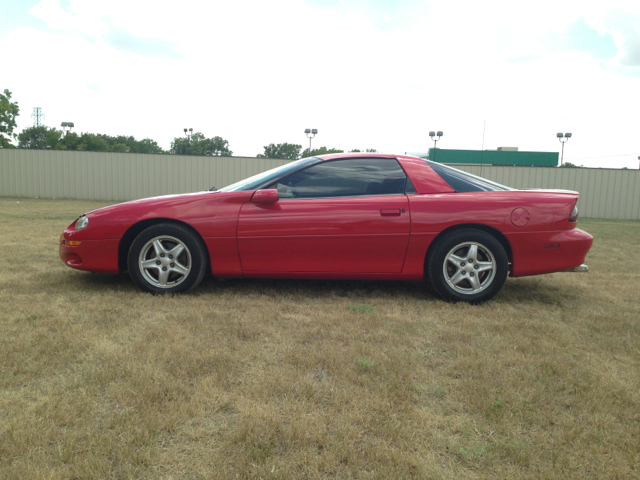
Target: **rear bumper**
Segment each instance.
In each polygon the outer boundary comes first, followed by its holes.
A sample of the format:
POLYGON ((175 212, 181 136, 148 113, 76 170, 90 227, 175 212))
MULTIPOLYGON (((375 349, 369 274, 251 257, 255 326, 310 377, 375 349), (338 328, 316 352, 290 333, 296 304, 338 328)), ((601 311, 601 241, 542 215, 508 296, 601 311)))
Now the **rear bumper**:
POLYGON ((579 268, 584 264, 585 258, 593 243, 593 238, 590 234, 576 228, 569 230, 542 232, 519 232, 506 235, 511 245, 513 255, 511 276, 515 277, 558 272, 579 268))
POLYGON ((585 264, 581 264, 581 265, 569 269, 563 270, 563 272, 582 273, 588 273, 589 270, 587 265, 585 264))

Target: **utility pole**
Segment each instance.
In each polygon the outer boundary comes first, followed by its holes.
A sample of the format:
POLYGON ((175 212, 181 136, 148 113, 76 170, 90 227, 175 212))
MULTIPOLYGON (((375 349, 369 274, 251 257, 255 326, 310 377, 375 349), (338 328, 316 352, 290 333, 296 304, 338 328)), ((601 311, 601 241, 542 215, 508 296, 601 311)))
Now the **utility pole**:
POLYGON ((42 112, 42 108, 40 107, 35 107, 33 108, 33 112, 30 116, 34 118, 34 127, 39 127, 43 126, 42 124, 42 120, 40 120, 45 118, 44 114, 42 112))

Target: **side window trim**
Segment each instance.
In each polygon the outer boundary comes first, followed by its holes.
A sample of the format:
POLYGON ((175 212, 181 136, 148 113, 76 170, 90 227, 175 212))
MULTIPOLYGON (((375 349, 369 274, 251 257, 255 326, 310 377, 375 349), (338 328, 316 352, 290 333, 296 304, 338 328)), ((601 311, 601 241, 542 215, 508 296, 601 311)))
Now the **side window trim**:
POLYGON ((279 198, 279 201, 287 200, 293 200, 302 201, 307 200, 330 199, 352 198, 365 197, 371 197, 394 196, 406 196, 406 193, 389 193, 387 194, 371 194, 349 195, 323 196, 313 197, 285 197, 279 198))

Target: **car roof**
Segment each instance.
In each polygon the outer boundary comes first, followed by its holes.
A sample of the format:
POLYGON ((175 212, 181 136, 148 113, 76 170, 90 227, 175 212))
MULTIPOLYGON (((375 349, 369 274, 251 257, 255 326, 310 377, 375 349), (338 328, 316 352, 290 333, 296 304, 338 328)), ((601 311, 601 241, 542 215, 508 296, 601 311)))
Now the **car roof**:
POLYGON ((344 153, 332 154, 318 155, 317 157, 324 161, 345 158, 404 158, 419 159, 419 157, 404 155, 400 155, 384 153, 357 152, 356 152, 349 153, 344 153))

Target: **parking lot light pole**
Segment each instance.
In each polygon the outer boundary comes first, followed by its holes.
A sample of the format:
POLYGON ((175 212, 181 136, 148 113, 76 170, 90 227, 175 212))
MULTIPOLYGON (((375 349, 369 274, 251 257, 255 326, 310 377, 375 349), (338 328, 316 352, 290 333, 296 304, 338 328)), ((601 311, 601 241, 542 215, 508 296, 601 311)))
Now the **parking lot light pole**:
POLYGON ((61 126, 64 132, 65 130, 66 144, 67 150, 69 150, 68 135, 69 131, 74 127, 74 123, 72 122, 63 122, 62 121, 61 126))
POLYGON ((564 145, 572 136, 572 134, 570 133, 564 133, 559 132, 558 134, 557 132, 557 137, 562 144, 561 163, 560 167, 561 166, 563 165, 563 161, 564 145))
POLYGON ((193 128, 188 128, 190 129, 184 128, 184 132, 187 138, 188 142, 187 154, 190 154, 190 141, 193 130, 193 128))
POLYGON ((311 154, 311 139, 314 138, 318 131, 317 129, 308 129, 308 128, 304 130, 304 132, 307 136, 309 139, 309 148, 308 153, 309 151, 309 157, 311 154))
POLYGON ((437 141, 439 141, 443 135, 443 131, 439 131, 435 132, 430 130, 429 135, 434 142, 434 156, 433 161, 435 161, 436 155, 437 141))

